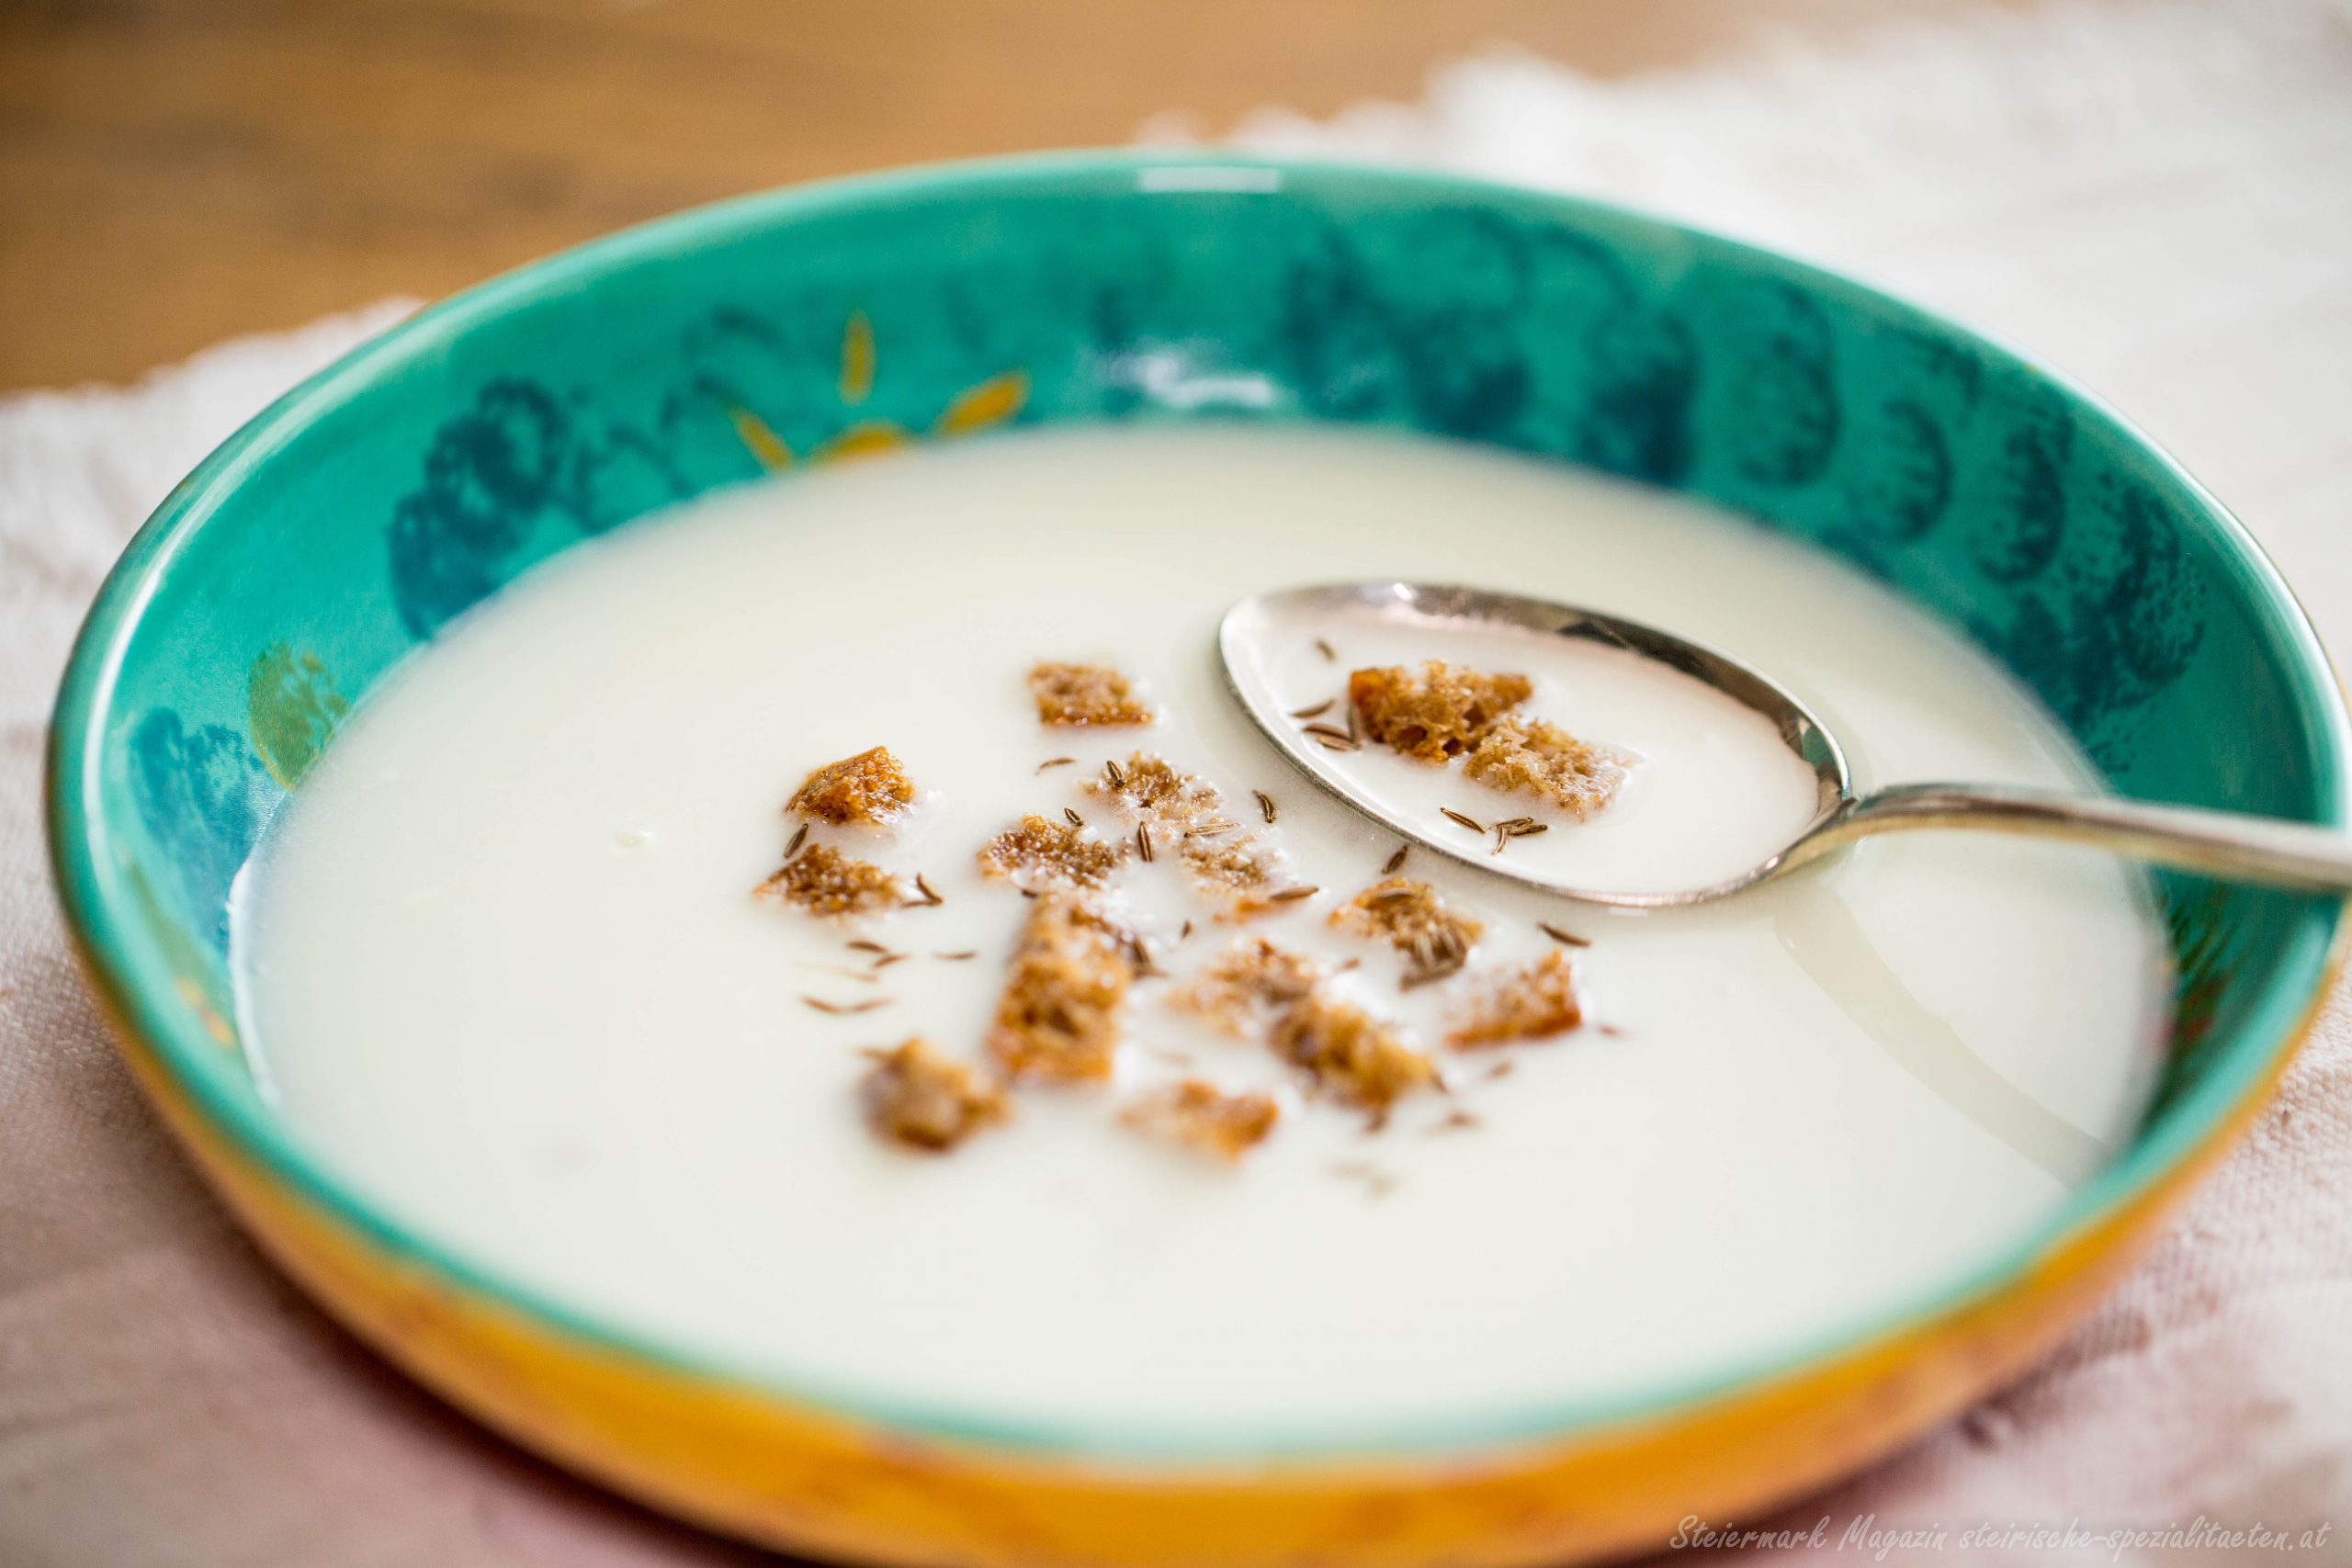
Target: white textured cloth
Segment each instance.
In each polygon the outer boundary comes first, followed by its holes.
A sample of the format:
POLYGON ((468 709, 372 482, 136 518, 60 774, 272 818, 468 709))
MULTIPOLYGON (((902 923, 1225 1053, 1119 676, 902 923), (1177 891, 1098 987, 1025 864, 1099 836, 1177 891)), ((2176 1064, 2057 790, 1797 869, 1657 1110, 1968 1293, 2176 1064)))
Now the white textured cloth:
MULTIPOLYGON (((1954 313, 2064 365, 2168 443, 2271 546, 2335 646, 2352 646, 2352 5, 2309 0, 2111 3, 1894 24, 1833 41, 1782 37, 1695 67, 1604 84, 1508 52, 1444 67, 1417 106, 1366 106, 1322 124, 1267 112, 1239 128, 1246 145, 1428 163, 1627 200, 1823 259, 1954 313)), ((176 476, 269 396, 406 308, 395 302, 295 333, 227 345, 131 389, 0 399, 0 1564, 12 1568, 652 1567, 767 1561, 603 1498, 454 1418, 343 1338, 242 1244, 142 1110, 69 964, 40 849, 39 750, 69 635, 111 556, 176 476)), ((2109 1528, 2338 1528, 2301 1561, 2352 1562, 2352 1006, 2338 997, 2261 1125, 2147 1264, 2042 1368, 1943 1433, 1777 1523, 1824 1537, 1770 1556, 1934 1561, 1885 1532, 1942 1529, 1944 1551, 1975 1562, 2239 1562, 2246 1549, 2143 1542, 1968 1547, 1962 1533, 1984 1525, 2109 1528)))

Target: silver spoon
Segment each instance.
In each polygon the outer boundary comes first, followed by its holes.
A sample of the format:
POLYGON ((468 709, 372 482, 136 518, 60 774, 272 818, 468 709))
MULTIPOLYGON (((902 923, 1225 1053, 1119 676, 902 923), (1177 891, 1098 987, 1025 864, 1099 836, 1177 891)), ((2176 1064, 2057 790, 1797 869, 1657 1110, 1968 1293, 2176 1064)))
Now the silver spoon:
POLYGON ((1569 897, 1608 906, 1656 908, 1706 903, 1773 879, 1868 836, 1921 829, 1987 830, 2068 840, 2229 880, 2327 892, 2352 893, 2352 836, 2311 825, 2233 813, 2006 785, 1910 783, 1857 797, 1838 740, 1802 703, 1766 676, 1727 655, 1647 626, 1564 604, 1474 589, 1388 581, 1291 589, 1242 600, 1229 609, 1218 628, 1219 653, 1228 688, 1275 748, 1327 793, 1403 838, 1435 853, 1569 897), (1790 750, 1811 768, 1818 786, 1815 814, 1789 842, 1744 873, 1710 886, 1673 892, 1579 888, 1527 860, 1500 859, 1441 840, 1361 795, 1329 761, 1330 754, 1283 711, 1250 654, 1271 646, 1284 621, 1337 611, 1437 630, 1496 626, 1600 643, 1664 665, 1736 700, 1769 721, 1790 750))

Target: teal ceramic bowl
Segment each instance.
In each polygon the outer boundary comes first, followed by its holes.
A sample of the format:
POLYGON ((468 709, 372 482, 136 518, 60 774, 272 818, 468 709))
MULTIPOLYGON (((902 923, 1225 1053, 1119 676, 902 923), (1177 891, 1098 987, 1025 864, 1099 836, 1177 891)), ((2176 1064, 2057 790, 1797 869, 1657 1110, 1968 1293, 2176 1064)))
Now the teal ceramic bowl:
POLYGON ((661 221, 537 265, 425 311, 295 390, 227 443, 168 498, 106 583, 74 659, 55 717, 50 805, 58 880, 96 981, 119 1015, 126 1055, 209 1177, 280 1262, 356 1331, 451 1399, 561 1461, 719 1529, 822 1554, 926 1563, 1532 1563, 1662 1544, 1679 1517, 1750 1513, 1864 1462, 2025 1365, 2095 1298, 2261 1102, 2328 979, 2339 904, 2173 876, 2161 885, 2180 975, 2167 1075, 2137 1139, 2056 1214, 1950 1289, 1770 1363, 1606 1406, 1464 1413, 1431 1430, 1221 1444, 966 1418, 748 1376, 684 1346, 644 1343, 449 1253, 357 1196, 289 1138, 246 1071, 225 943, 230 887, 275 810, 373 686, 442 626, 544 558, 681 499, 843 455, 1061 421, 1335 421, 1502 446, 1702 497, 1858 565, 1962 631, 2030 686, 2122 793, 2338 824, 2346 817, 2346 714, 2312 630, 2246 533, 2172 462, 2080 389, 1962 330, 1828 274, 1622 210, 1437 176, 1204 157, 1076 155, 928 170, 756 197, 661 221))

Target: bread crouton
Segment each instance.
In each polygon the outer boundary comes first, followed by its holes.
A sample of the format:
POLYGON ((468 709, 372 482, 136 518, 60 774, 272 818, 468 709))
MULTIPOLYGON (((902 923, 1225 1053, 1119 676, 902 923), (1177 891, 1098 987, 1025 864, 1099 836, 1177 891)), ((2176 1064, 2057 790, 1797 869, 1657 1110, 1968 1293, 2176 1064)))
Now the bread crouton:
POLYGON ((904 886, 897 876, 870 863, 842 854, 827 845, 816 844, 800 851, 755 889, 755 896, 780 900, 816 915, 838 919, 894 908, 904 902, 904 886))
POLYGON ((1487 988, 1446 1038, 1447 1045, 1458 1050, 1489 1047, 1548 1037, 1575 1029, 1581 1023, 1580 1007, 1574 989, 1572 965, 1565 953, 1555 951, 1525 964, 1497 974, 1487 982, 1487 988))
POLYGON ((1323 976, 1321 964, 1261 939, 1244 939, 1197 970, 1190 982, 1170 994, 1169 1004, 1197 1015, 1227 1033, 1238 1037, 1248 1032, 1253 1023, 1270 1018, 1308 996, 1323 976))
POLYGON ((1155 715, 1125 675, 1107 666, 1041 661, 1029 671, 1028 682, 1041 724, 1051 726, 1138 726, 1151 723, 1155 715))
POLYGON ((1485 928, 1479 921, 1447 904, 1428 883, 1402 876, 1388 876, 1332 912, 1329 923, 1351 933, 1385 942, 1410 961, 1406 984, 1437 978, 1460 967, 1485 928))
POLYGON ((791 797, 786 809, 806 818, 838 825, 881 825, 894 818, 916 799, 916 790, 897 759, 884 747, 878 746, 812 771, 791 797))
POLYGON ((1348 698, 1367 738, 1419 761, 1437 763, 1469 750, 1484 729, 1532 693, 1532 685, 1523 674, 1491 674, 1430 660, 1415 670, 1405 666, 1358 669, 1349 678, 1348 698))
POLYGON ((1490 789, 1533 794, 1582 819, 1607 805, 1625 778, 1625 768, 1616 754, 1580 740, 1555 725, 1541 720, 1508 718, 1496 722, 1481 734, 1464 761, 1466 776, 1490 789))
POLYGON ((1204 1079, 1189 1078, 1154 1090, 1129 1106, 1121 1118, 1128 1124, 1151 1134, 1232 1162, 1268 1136, 1280 1118, 1279 1107, 1272 1096, 1259 1092, 1227 1094, 1204 1079))
POLYGON ((1022 818, 1014 828, 988 841, 978 852, 978 861, 985 874, 1007 880, 1033 893, 1052 886, 1095 889, 1104 885, 1125 854, 1125 841, 1106 842, 1090 836, 1079 827, 1032 814, 1022 818))
POLYGON ((1082 786, 1091 796, 1113 803, 1139 826, 1132 844, 1148 862, 1173 850, 1197 887, 1216 905, 1218 919, 1245 920, 1280 906, 1273 897, 1282 863, 1279 852, 1261 837, 1244 831, 1226 812, 1222 795, 1214 785, 1151 754, 1137 751, 1124 763, 1107 763, 1102 777, 1082 786))
POLYGON ((1241 836, 1179 839, 1180 856, 1196 888, 1216 904, 1216 919, 1240 922, 1272 911, 1283 906, 1278 878, 1282 863, 1278 852, 1252 834, 1241 836))
POLYGON ((1431 1083, 1437 1075, 1430 1060, 1409 1047, 1393 1027, 1357 1006, 1318 992, 1287 1008, 1275 1021, 1271 1043, 1278 1055, 1306 1071, 1319 1090, 1344 1103, 1379 1112, 1408 1093, 1431 1083))
POLYGON ((1090 780, 1082 786, 1088 795, 1114 804, 1130 818, 1178 829, 1223 816, 1221 796, 1216 787, 1194 774, 1185 773, 1160 757, 1137 750, 1124 763, 1108 763, 1100 777, 1090 780))
POLYGON ((867 1052, 875 1063, 860 1084, 866 1118, 876 1135, 901 1145, 928 1152, 943 1152, 956 1146, 975 1133, 1007 1118, 1008 1107, 1001 1089, 972 1067, 944 1056, 918 1036, 889 1049, 867 1052))
POLYGON ((1035 904, 1020 941, 987 1044, 993 1058, 1013 1078, 1071 1082, 1105 1079, 1111 1073, 1123 1009, 1133 974, 1129 952, 1109 926, 1070 894, 1057 892, 1042 896, 1035 904))

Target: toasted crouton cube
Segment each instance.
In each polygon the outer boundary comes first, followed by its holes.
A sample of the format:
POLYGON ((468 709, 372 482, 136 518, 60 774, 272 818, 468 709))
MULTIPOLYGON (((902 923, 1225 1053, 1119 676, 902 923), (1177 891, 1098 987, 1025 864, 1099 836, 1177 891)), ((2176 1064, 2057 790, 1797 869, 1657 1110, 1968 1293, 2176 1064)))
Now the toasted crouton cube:
POLYGON ((1114 802, 1129 817, 1179 829, 1196 822, 1222 818, 1222 800, 1215 786, 1194 774, 1185 773, 1157 755, 1136 751, 1123 764, 1111 764, 1099 778, 1089 780, 1083 787, 1089 795, 1114 802))
POLYGON ((1135 1102, 1123 1114, 1122 1120, 1139 1130, 1232 1162, 1268 1136, 1279 1119, 1279 1107, 1272 1096, 1258 1092, 1227 1094, 1206 1080, 1188 1078, 1155 1090, 1135 1102))
POLYGON ((811 771, 789 801, 787 810, 810 819, 839 825, 877 825, 888 822, 914 802, 916 792, 901 765, 887 748, 878 746, 811 771))
POLYGON ((1243 1035, 1254 1021, 1272 1017, 1308 996, 1323 976, 1322 966, 1306 957, 1261 939, 1241 940, 1197 971, 1190 982, 1169 996, 1170 1005, 1195 1013, 1227 1033, 1243 1035))
POLYGON ((1483 730, 1532 693, 1532 684, 1523 674, 1491 674, 1430 660, 1417 671, 1404 666, 1360 669, 1349 676, 1348 697, 1368 739, 1419 761, 1436 763, 1468 751, 1483 730))
POLYGON ((1555 950, 1530 963, 1497 975, 1457 1027, 1446 1036, 1446 1043, 1456 1049, 1476 1049, 1544 1038, 1576 1029, 1581 1022, 1581 1010, 1573 987, 1572 965, 1565 954, 1555 950))
POLYGON ((1272 897, 1281 864, 1280 853, 1261 838, 1240 831, 1238 824, 1225 813, 1222 797, 1215 786, 1150 753, 1136 752, 1124 764, 1109 764, 1102 777, 1084 785, 1090 795, 1112 801, 1138 824, 1135 848, 1148 861, 1173 849, 1198 888, 1218 905, 1218 919, 1243 920, 1279 907, 1272 897))
POLYGON ((825 844, 810 845, 791 859, 755 890, 758 896, 779 899, 817 916, 847 917, 896 907, 905 901, 900 879, 870 863, 842 854, 825 844))
POLYGON ((986 843, 978 854, 983 872, 1034 892, 1050 886, 1090 888, 1102 886, 1125 856, 1125 842, 1107 843, 1091 837, 1075 826, 1032 814, 1023 818, 1015 827, 986 843))
POLYGON ((1278 1055, 1305 1070, 1319 1089, 1342 1102, 1378 1112, 1386 1110, 1396 1100, 1435 1080, 1435 1070, 1429 1059, 1408 1046, 1393 1027, 1356 1006, 1317 992, 1288 1008, 1275 1021, 1272 1043, 1278 1055))
POLYGON ((1024 928, 987 1046, 1002 1069, 1017 1079, 1071 1081, 1099 1080, 1109 1077, 1132 970, 1128 952, 1108 926, 1073 896, 1057 892, 1039 897, 1024 928))
POLYGON ((1041 723, 1050 726, 1136 726, 1151 723, 1154 710, 1141 698, 1127 677, 1116 670, 1104 666, 1041 661, 1030 671, 1028 681, 1041 723))
POLYGON ((876 1134, 896 1144, 929 1152, 943 1152, 956 1146, 978 1131, 1005 1119, 1009 1110, 1001 1089, 969 1066, 941 1055, 924 1040, 915 1036, 890 1049, 869 1052, 876 1064, 861 1082, 867 1121, 876 1134))
POLYGON ((1330 924, 1358 935, 1388 943, 1410 961, 1408 984, 1416 976, 1433 978, 1459 967, 1484 929, 1479 921, 1448 905, 1427 882, 1393 875, 1364 890, 1330 915, 1330 924))
POLYGON ((1196 887, 1218 905, 1215 918, 1221 920, 1244 921, 1283 907, 1276 896, 1281 861, 1277 852, 1252 834, 1233 837, 1185 838, 1179 840, 1181 857, 1196 887))
POLYGON ((1497 721, 1479 736, 1464 766, 1472 780, 1496 790, 1532 793, 1583 819, 1607 805, 1624 779, 1624 767, 1617 755, 1582 741, 1547 721, 1509 718, 1497 721))

